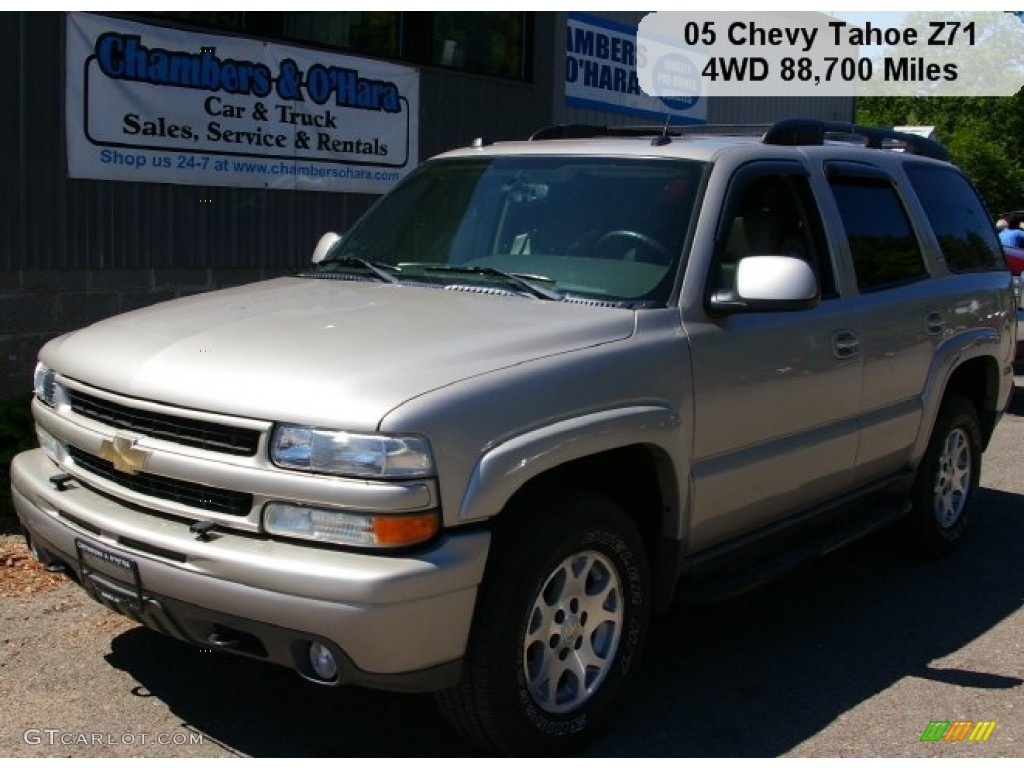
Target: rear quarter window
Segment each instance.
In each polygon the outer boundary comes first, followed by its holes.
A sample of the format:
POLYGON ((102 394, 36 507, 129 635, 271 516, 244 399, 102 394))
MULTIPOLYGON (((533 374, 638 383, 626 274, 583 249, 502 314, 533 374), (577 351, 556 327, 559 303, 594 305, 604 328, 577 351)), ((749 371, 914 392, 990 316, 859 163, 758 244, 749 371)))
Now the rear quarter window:
POLYGON ((951 168, 921 164, 907 164, 905 168, 909 180, 925 211, 949 269, 955 272, 1005 269, 1002 252, 988 213, 974 189, 962 174, 951 168))

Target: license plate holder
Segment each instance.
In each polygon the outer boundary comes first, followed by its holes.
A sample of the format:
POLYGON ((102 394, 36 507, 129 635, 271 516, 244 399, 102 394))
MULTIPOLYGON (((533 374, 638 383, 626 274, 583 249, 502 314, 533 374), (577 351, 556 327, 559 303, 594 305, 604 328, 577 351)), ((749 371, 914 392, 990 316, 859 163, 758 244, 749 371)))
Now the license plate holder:
POLYGON ((115 608, 126 606, 141 614, 144 601, 141 579, 136 561, 82 539, 75 538, 79 568, 83 585, 103 602, 115 608))

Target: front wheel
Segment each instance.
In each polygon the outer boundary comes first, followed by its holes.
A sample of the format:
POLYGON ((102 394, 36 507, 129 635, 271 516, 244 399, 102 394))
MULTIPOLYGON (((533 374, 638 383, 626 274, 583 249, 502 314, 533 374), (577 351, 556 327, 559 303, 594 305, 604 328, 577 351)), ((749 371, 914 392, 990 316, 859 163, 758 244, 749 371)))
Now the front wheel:
POLYGON ((477 613, 460 685, 437 695, 447 721, 464 736, 491 751, 509 755, 554 754, 577 748, 597 730, 637 668, 649 618, 649 568, 641 539, 626 513, 611 501, 585 491, 565 491, 534 504, 521 504, 507 512, 514 515, 515 526, 504 539, 498 539, 477 604, 477 613))
POLYGON ((980 479, 982 443, 978 417, 974 405, 963 396, 951 395, 943 403, 926 452, 918 471, 912 494, 913 508, 910 521, 911 545, 922 554, 940 554, 952 548, 964 535, 980 479))

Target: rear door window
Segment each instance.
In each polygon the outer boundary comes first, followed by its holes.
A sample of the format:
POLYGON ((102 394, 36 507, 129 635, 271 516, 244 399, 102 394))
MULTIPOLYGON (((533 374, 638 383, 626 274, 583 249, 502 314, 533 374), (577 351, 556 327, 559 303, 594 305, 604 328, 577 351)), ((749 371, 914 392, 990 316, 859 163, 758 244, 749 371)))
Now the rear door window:
POLYGON ((889 180, 875 175, 847 175, 843 174, 830 177, 830 184, 843 224, 851 252, 858 286, 861 292, 883 290, 912 282, 927 276, 922 250, 900 199, 889 180))

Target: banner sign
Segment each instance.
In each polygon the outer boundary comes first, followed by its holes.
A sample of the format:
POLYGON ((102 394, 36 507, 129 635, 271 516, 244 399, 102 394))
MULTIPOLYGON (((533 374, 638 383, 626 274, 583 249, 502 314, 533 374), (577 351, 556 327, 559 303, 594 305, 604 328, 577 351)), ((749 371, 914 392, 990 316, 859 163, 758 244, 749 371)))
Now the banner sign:
POLYGON ((419 76, 417 70, 393 64, 243 38, 182 31, 82 13, 67 14, 67 74, 66 107, 68 170, 71 177, 199 185, 311 189, 342 192, 384 193, 418 164, 419 76))
POLYGON ((700 96, 685 98, 652 96, 641 89, 636 71, 647 66, 647 52, 645 43, 638 44, 637 29, 586 14, 570 13, 567 18, 565 89, 567 106, 606 111, 652 119, 660 123, 669 118, 673 124, 707 123, 707 100, 700 96))

